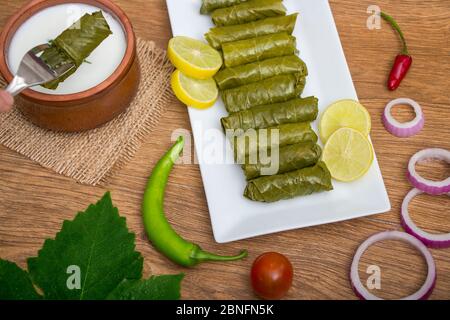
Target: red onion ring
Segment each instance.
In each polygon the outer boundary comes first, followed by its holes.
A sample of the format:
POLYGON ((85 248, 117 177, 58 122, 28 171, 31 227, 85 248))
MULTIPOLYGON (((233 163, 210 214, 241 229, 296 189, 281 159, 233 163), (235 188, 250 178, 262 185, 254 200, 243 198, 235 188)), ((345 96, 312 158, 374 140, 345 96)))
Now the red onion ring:
POLYGON ((414 135, 420 132, 424 125, 424 116, 421 108, 419 104, 415 101, 411 99, 407 98, 399 98, 389 102, 385 108, 382 117, 382 121, 387 131, 394 135, 398 137, 409 137, 414 135), (391 112, 393 107, 400 104, 405 104, 411 106, 414 110, 416 117, 411 121, 403 123, 399 122, 392 116, 391 112))
POLYGON ((358 268, 360 259, 366 250, 372 245, 377 242, 387 240, 399 240, 410 244, 419 250, 425 259, 428 267, 428 273, 425 282, 419 290, 411 295, 403 298, 400 300, 426 300, 431 294, 435 286, 436 280, 436 268, 434 260, 430 252, 423 243, 414 237, 406 233, 397 231, 386 231, 373 235, 363 242, 357 250, 351 266, 350 277, 352 287, 356 295, 363 300, 384 300, 369 292, 363 285, 359 276, 358 268))
POLYGON ((406 232, 417 238, 421 241, 427 246, 433 248, 446 248, 450 247, 450 233, 444 234, 432 234, 425 231, 419 228, 412 220, 409 213, 408 207, 411 200, 418 195, 424 193, 420 190, 416 189, 412 189, 407 195, 403 201, 401 209, 401 221, 402 225, 406 232))
POLYGON ((426 193, 433 195, 439 195, 443 194, 450 193, 450 177, 442 181, 434 181, 425 179, 419 175, 416 171, 415 167, 417 163, 427 159, 436 159, 445 161, 450 164, 450 151, 444 149, 434 148, 432 149, 425 149, 415 154, 410 160, 408 166, 408 171, 407 176, 412 185, 416 188, 426 193))

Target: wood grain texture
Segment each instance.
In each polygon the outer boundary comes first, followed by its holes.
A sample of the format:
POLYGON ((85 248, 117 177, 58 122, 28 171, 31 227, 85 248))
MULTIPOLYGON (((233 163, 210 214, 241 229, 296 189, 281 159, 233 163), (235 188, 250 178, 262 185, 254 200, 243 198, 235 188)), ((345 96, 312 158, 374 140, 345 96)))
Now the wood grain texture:
MULTIPOLYGON (((166 201, 167 216, 180 234, 207 249, 230 255, 242 248, 249 248, 250 256, 247 260, 233 263, 204 264, 193 270, 183 269, 173 264, 155 250, 146 239, 141 221, 140 204, 146 180, 157 160, 170 145, 171 132, 178 128, 190 129, 186 108, 174 100, 168 104, 159 128, 150 135, 133 160, 104 187, 87 187, 53 173, 9 150, 0 146, 0 257, 14 261, 24 267, 26 257, 36 255, 45 238, 52 237, 59 230, 64 219, 72 219, 76 212, 99 199, 105 191, 110 190, 115 204, 126 218, 130 229, 137 233, 137 248, 145 257, 145 274, 186 272, 181 295, 186 299, 253 299, 248 276, 253 259, 263 252, 276 251, 286 254, 291 260, 295 269, 295 281, 287 299, 356 299, 349 285, 348 273, 353 254, 360 243, 373 233, 388 230, 400 230, 399 210, 402 200, 411 187, 405 177, 407 162, 412 154, 425 147, 439 147, 450 149, 450 99, 449 88, 450 58, 450 3, 446 0, 421 2, 413 0, 397 1, 381 0, 376 3, 385 11, 396 17, 405 32, 414 61, 412 70, 398 91, 391 93, 384 86, 393 58, 401 48, 393 31, 384 24, 381 30, 370 31, 366 28, 367 8, 373 1, 350 0, 344 1, 330 0, 341 39, 360 100, 368 107, 373 120, 372 137, 392 205, 390 213, 344 222, 269 235, 224 245, 217 245, 213 239, 208 211, 198 165, 177 166, 170 179, 166 201), (409 139, 399 139, 387 134, 380 121, 382 109, 389 100, 403 96, 413 98, 422 105, 426 118, 426 128, 418 135, 409 139)), ((388 298, 400 297, 418 289, 424 278, 425 264, 413 249, 401 244, 386 242, 374 247, 363 257, 360 267, 362 279, 368 278, 365 272, 367 265, 376 264, 383 268, 382 289, 379 294, 388 298)), ((165 47, 171 35, 165 0, 115 0, 131 17, 138 37, 155 41, 160 47, 165 47)), ((412 214, 420 226, 432 232, 450 232, 450 202, 447 197, 421 196, 414 200, 412 214)), ((437 264, 438 280, 432 299, 450 299, 450 249, 431 250, 437 264)), ((22 0, 11 1, 1 0, 0 27, 4 25, 7 18, 26 1, 22 0)), ((444 177, 449 175, 448 165, 434 164, 419 168, 428 176, 444 177)))

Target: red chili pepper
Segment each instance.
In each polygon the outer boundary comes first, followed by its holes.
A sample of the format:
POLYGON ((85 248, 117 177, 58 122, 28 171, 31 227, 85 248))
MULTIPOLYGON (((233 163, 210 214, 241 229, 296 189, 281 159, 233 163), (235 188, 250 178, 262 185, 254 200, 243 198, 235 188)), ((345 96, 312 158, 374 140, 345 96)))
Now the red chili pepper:
POLYGON ((389 90, 393 91, 397 89, 404 78, 408 72, 412 64, 412 58, 409 54, 404 36, 399 26, 395 20, 390 16, 385 13, 381 12, 381 17, 385 20, 396 30, 400 37, 403 45, 403 48, 401 54, 397 55, 393 67, 392 67, 387 85, 389 90))

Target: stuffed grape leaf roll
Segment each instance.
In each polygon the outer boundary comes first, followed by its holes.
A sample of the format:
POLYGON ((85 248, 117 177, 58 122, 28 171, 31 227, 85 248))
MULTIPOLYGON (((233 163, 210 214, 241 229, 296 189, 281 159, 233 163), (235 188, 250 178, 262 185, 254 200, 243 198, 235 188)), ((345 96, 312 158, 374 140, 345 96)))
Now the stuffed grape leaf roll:
POLYGON ((220 8, 230 7, 231 6, 239 4, 248 0, 202 0, 202 5, 200 11, 201 14, 206 14, 220 8))
POLYGON ((295 26, 298 14, 296 13, 285 16, 272 17, 260 20, 254 21, 244 24, 227 26, 211 28, 205 35, 205 39, 209 42, 209 44, 218 50, 221 50, 222 44, 230 42, 252 38, 275 33, 283 33, 292 34, 295 26))
POLYGON ((309 167, 282 174, 257 178, 248 182, 247 186, 244 192, 244 196, 253 201, 268 202, 273 202, 285 199, 290 199, 299 196, 309 195, 313 193, 333 190, 330 173, 324 162, 321 161, 313 167, 309 167))
POLYGON ((305 85, 305 78, 302 74, 297 73, 291 74, 277 76, 253 83, 235 88, 222 91, 222 98, 226 108, 229 113, 239 112, 257 106, 287 101, 291 99, 296 98, 302 93, 305 85))
POLYGON ((278 126, 265 129, 232 130, 228 131, 227 130, 226 135, 232 144, 235 155, 236 162, 240 164, 251 163, 256 163, 257 159, 262 155, 266 155, 272 148, 301 143, 316 143, 318 140, 318 136, 311 127, 310 123, 304 122, 306 123, 296 123, 280 125, 278 126), (251 156, 250 160, 247 156, 251 156))
POLYGON ((58 85, 72 75, 91 53, 112 33, 108 24, 101 11, 90 14, 86 14, 80 19, 58 36, 57 38, 50 42, 50 47, 43 52, 41 56, 42 60, 48 64, 51 68, 56 68, 66 63, 74 63, 76 67, 61 77, 42 86, 49 89, 56 89, 58 85))
POLYGON ((318 99, 314 97, 309 97, 305 98, 297 98, 284 102, 254 107, 246 110, 235 113, 221 119, 222 126, 224 130, 231 129, 241 129, 246 130, 252 128, 257 129, 266 128, 288 123, 307 122, 313 121, 317 118, 318 112, 318 99))
POLYGON ((250 63, 260 61, 271 58, 295 54, 297 52, 296 45, 296 38, 286 33, 277 33, 253 38, 226 43, 222 45, 222 49, 225 66, 228 68, 250 63))
POLYGON ((224 90, 233 88, 262 80, 278 75, 297 73, 307 77, 308 73, 306 65, 297 55, 288 55, 290 56, 285 56, 268 59, 235 67, 227 68, 223 69, 217 73, 214 77, 220 89, 224 90))
POLYGON ((286 9, 282 3, 282 0, 251 0, 229 7, 218 9, 212 12, 211 18, 216 26, 222 26, 243 24, 249 22, 275 16, 286 15, 286 9))
POLYGON ((279 174, 288 172, 315 165, 320 159, 322 151, 320 147, 314 143, 302 143, 298 144, 290 145, 279 148, 276 156, 273 152, 264 159, 258 159, 257 163, 253 164, 247 164, 241 165, 247 179, 250 180, 261 176, 279 174))

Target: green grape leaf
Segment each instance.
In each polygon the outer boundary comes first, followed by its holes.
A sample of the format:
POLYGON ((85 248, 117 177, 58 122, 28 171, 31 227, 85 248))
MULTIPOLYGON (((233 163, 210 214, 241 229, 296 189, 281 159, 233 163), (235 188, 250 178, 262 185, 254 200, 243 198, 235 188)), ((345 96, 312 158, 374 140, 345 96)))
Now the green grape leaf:
POLYGON ((153 276, 146 280, 124 280, 107 298, 111 300, 176 300, 180 298, 180 285, 184 276, 181 274, 179 275, 171 275, 153 276))
POLYGON ((92 300, 103 299, 125 279, 139 279, 142 275, 143 260, 141 254, 135 251, 134 234, 128 232, 125 219, 120 217, 117 208, 114 209, 109 192, 97 204, 89 206, 86 211, 78 214, 73 221, 65 221, 61 230, 54 240, 50 239, 46 240, 43 247, 39 252, 37 257, 28 259, 28 268, 34 283, 44 291, 46 299, 58 300, 63 299, 92 300), (72 268, 79 268, 80 286, 72 288, 67 283, 72 268))
POLYGON ((4 260, 0 259, 0 300, 35 300, 43 298, 36 292, 31 281, 29 274, 20 268, 14 263, 4 260))
POLYGON ((41 297, 34 291, 33 284, 42 290, 44 299, 59 300, 88 300, 119 299, 179 299, 181 275, 152 277, 147 280, 142 280, 143 259, 140 253, 135 250, 135 234, 128 231, 125 218, 120 217, 118 209, 113 206, 110 193, 106 193, 104 197, 97 203, 88 207, 86 211, 78 213, 74 220, 64 222, 61 231, 57 234, 55 239, 47 239, 36 257, 28 259, 28 273, 22 270, 14 264, 5 261, 0 264, 0 297, 15 299, 30 299, 41 297))

